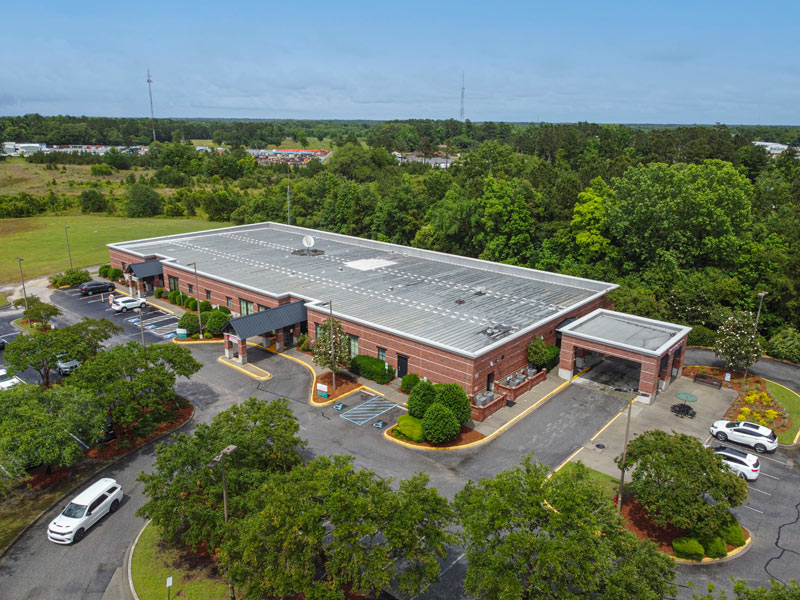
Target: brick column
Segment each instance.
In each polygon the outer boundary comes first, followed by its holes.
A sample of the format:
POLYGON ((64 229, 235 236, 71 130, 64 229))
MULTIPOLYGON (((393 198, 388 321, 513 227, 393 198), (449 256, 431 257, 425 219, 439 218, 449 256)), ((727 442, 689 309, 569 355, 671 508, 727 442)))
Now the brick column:
POLYGON ((239 361, 241 365, 247 364, 247 351, 246 340, 239 340, 238 345, 239 361))
POLYGON ((300 323, 296 323, 293 327, 292 332, 292 342, 295 346, 298 342, 299 337, 301 334, 301 328, 300 323))
POLYGON ((224 354, 227 359, 233 359, 233 344, 228 335, 226 334, 224 337, 224 354))
POLYGON ((571 381, 574 370, 574 355, 575 347, 571 340, 568 340, 562 337, 562 342, 558 374, 560 378, 571 381))
POLYGON ((280 329, 276 330, 276 352, 284 352, 284 332, 281 327, 280 329))
POLYGON ((643 360, 641 364, 641 371, 639 385, 639 390, 640 396, 644 394, 650 397, 650 401, 640 397, 640 401, 645 404, 650 404, 658 391, 658 374, 659 358, 647 358, 643 360))

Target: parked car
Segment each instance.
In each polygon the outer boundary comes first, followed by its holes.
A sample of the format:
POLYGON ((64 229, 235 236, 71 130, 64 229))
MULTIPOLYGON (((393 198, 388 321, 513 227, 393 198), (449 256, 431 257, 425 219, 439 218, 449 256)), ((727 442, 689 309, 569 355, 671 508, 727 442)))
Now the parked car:
POLYGON ((50 541, 60 544, 69 544, 80 541, 91 527, 105 515, 115 512, 119 508, 123 495, 122 487, 113 479, 103 478, 95 483, 75 497, 53 521, 48 525, 47 536, 50 541))
POLYGON ((90 296, 96 293, 112 292, 116 289, 114 284, 110 282, 96 281, 90 281, 81 284, 79 288, 82 295, 88 295, 90 296))
POLYGON ((722 459, 726 466, 736 473, 739 477, 748 481, 754 481, 758 478, 760 471, 760 463, 758 457, 752 454, 736 449, 725 446, 718 445, 713 447, 713 451, 722 459))
POLYGON ((0 367, 0 390, 6 390, 17 385, 26 383, 22 379, 17 376, 12 376, 8 375, 6 367, 0 367))
POLYGON ((74 359, 69 358, 66 354, 61 354, 56 358, 58 358, 56 367, 58 373, 62 376, 70 373, 76 369, 82 364, 82 363, 74 359))
POLYGON ((733 421, 719 420, 712 424, 709 430, 711 434, 719 440, 723 442, 727 440, 752 447, 759 453, 774 451, 778 447, 777 437, 772 430, 764 426, 758 424, 745 421, 733 421))
POLYGON ((147 303, 146 299, 123 296, 124 297, 115 298, 110 307, 117 312, 126 312, 131 309, 142 308, 147 307, 147 303))
POLYGON ((6 345, 6 343, 5 339, 1 338, 0 339, 0 351, 4 350, 6 345))

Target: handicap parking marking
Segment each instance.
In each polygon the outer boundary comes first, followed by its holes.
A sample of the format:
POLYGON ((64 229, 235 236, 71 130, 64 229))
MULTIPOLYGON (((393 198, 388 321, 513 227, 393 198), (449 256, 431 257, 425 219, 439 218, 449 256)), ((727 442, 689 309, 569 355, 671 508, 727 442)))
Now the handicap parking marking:
POLYGON ((360 426, 368 422, 386 412, 398 406, 396 403, 385 399, 379 396, 374 396, 369 400, 355 407, 348 410, 339 416, 360 426))
POLYGON ((138 318, 140 317, 132 317, 134 318, 129 318, 128 317, 127 322, 132 323, 138 323, 140 319, 138 318))
POLYGON ((347 405, 343 403, 337 403, 332 406, 333 410, 340 411, 342 411, 347 405))
POLYGON ((173 332, 162 336, 165 339, 171 339, 175 337, 176 337, 177 334, 173 332))
POLYGON ((387 424, 385 421, 381 420, 378 421, 372 424, 372 426, 379 429, 383 429, 387 424))

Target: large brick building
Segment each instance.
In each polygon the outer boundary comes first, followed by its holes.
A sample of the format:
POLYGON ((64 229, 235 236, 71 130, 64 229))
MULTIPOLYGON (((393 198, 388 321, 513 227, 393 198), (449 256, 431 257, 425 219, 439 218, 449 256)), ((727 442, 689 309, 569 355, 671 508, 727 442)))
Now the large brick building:
POLYGON ((555 344, 558 326, 599 309, 612 309, 607 293, 617 285, 275 223, 258 224, 109 244, 110 264, 127 272, 133 293, 147 294, 160 285, 230 309, 235 315, 245 315, 297 301, 305 302, 307 321, 278 333, 287 339, 302 329, 314 338, 317 325, 326 319, 332 301, 333 313, 351 338, 351 352, 378 357, 397 369, 400 376, 410 371, 436 382, 457 382, 472 396, 527 365, 527 347, 536 336, 555 344), (152 260, 161 262, 161 273, 154 272, 152 260), (137 269, 149 277, 136 277, 137 269))

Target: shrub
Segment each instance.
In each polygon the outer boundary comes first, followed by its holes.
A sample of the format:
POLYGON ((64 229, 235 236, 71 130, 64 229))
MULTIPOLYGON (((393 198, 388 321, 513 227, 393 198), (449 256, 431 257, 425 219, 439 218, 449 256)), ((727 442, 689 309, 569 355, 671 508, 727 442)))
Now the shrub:
POLYGON ((800 363, 800 332, 789 326, 780 329, 775 335, 773 335, 766 344, 766 351, 770 356, 781 359, 788 360, 795 363, 800 363))
POLYGON ((51 275, 48 279, 51 284, 56 287, 65 286, 71 286, 78 285, 85 282, 91 281, 91 277, 87 270, 76 270, 68 270, 62 273, 51 275))
POLYGON ((681 538, 676 538, 672 543, 675 557, 699 561, 704 557, 705 551, 702 545, 697 539, 690 537, 685 537, 681 538))
POLYGON ((186 329, 188 334, 192 336, 200 331, 199 324, 198 316, 194 313, 190 312, 185 312, 181 317, 178 322, 178 327, 181 328, 186 329))
POLYGON ((141 183, 138 183, 132 186, 128 194, 125 208, 127 216, 133 218, 150 217, 158 215, 162 213, 164 203, 162 198, 156 191, 141 183))
POLYGON ((173 304, 179 304, 180 300, 180 292, 176 290, 169 292, 168 297, 169 302, 173 304))
POLYGON ((738 547, 742 546, 746 543, 745 535, 738 522, 734 517, 730 522, 719 529, 718 535, 728 544, 738 547))
POLYGON ((81 212, 86 213, 92 213, 105 212, 108 208, 108 201, 105 195, 96 189, 89 189, 81 192, 79 199, 79 203, 81 208, 81 212))
POLYGON ((556 366, 559 362, 560 350, 557 346, 547 344, 540 338, 535 338, 528 347, 528 360, 536 369, 545 369, 550 370, 556 366))
POLYGON ((402 433, 405 438, 417 443, 425 441, 424 440, 422 420, 411 416, 412 415, 401 415, 398 419, 397 427, 394 430, 402 433))
POLYGON ((409 415, 419 419, 423 418, 427 410, 436 400, 436 391, 433 384, 427 381, 420 381, 413 389, 409 396, 408 405, 409 415))
POLYGON ((117 268, 113 268, 108 270, 108 278, 113 281, 117 281, 121 279, 124 275, 122 270, 117 268))
POLYGON ((203 335, 204 339, 209 339, 213 338, 213 336, 210 332, 206 331, 203 335))
POLYGON ((702 325, 693 325, 688 337, 688 346, 698 346, 713 347, 716 341, 716 331, 702 325))
POLYGON ((699 541, 704 548, 706 556, 710 558, 722 558, 727 556, 727 546, 724 540, 720 537, 716 537, 706 538, 699 541))
POLYGON ((211 302, 204 300, 199 303, 199 308, 201 313, 207 312, 212 310, 213 308, 211 302))
POLYGON ((457 383, 449 383, 445 384, 438 384, 434 386, 436 393, 436 402, 448 407, 461 425, 471 419, 471 407, 469 399, 465 391, 457 383))
POLYGON ((456 417, 448 407, 435 401, 427 410, 422 420, 422 429, 425 440, 432 443, 443 443, 453 439, 460 433, 460 425, 456 417))
POLYGON ((154 292, 154 296, 157 298, 161 298, 165 296, 165 291, 163 287, 158 287, 160 288, 155 288, 154 292))
POLYGON ((215 309, 225 314, 230 315, 231 313, 230 309, 225 306, 220 305, 215 309))
POLYGON ((105 278, 109 276, 108 275, 110 268, 111 268, 109 264, 105 264, 100 266, 98 271, 99 275, 100 276, 105 278))
POLYGON ((357 355, 352 358, 349 370, 354 374, 367 378, 382 384, 386 384, 394 378, 395 374, 395 370, 391 367, 387 368, 384 362, 377 358, 363 355, 357 355))
POLYGON ((191 336, 193 340, 199 340, 201 336, 200 337, 200 333, 196 333, 191 336))
POLYGON ((183 303, 184 307, 188 310, 195 311, 197 310, 198 303, 195 298, 189 296, 185 298, 183 303))
POLYGON ((420 379, 418 375, 411 373, 409 373, 402 377, 401 384, 401 390, 405 393, 410 394, 413 389, 420 381, 420 379))
POLYGON ((208 313, 208 319, 204 319, 203 323, 207 331, 214 335, 220 335, 224 327, 230 319, 230 315, 218 310, 215 310, 208 313))
POLYGON ((90 165, 90 172, 92 176, 108 176, 113 173, 113 169, 110 165, 103 163, 90 165))

